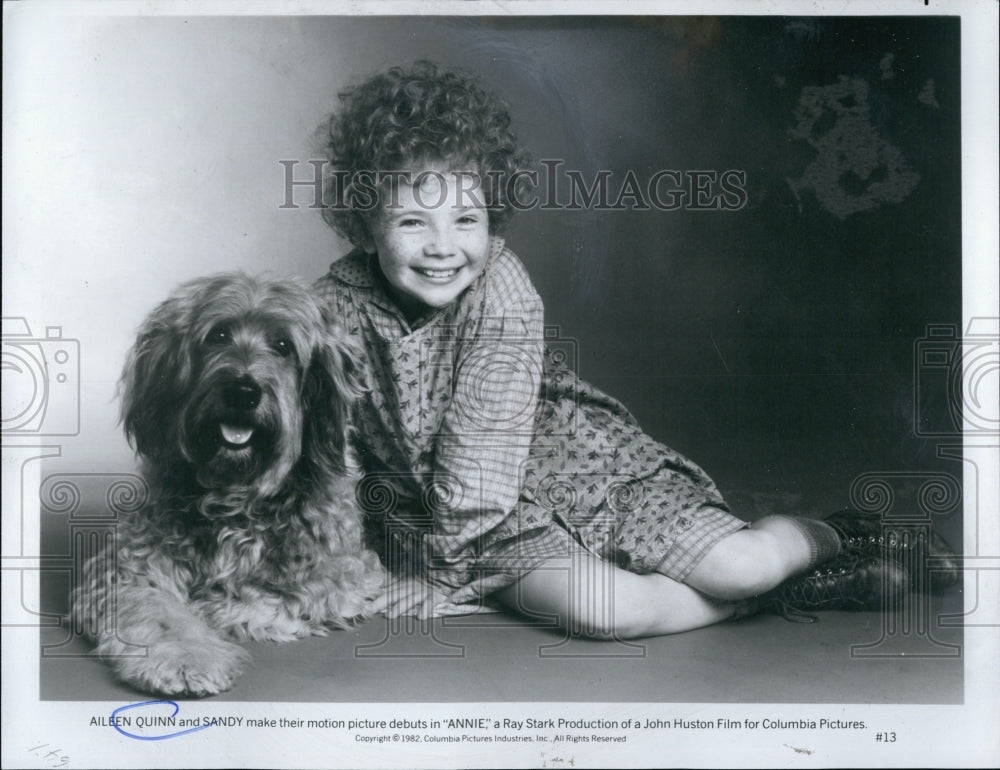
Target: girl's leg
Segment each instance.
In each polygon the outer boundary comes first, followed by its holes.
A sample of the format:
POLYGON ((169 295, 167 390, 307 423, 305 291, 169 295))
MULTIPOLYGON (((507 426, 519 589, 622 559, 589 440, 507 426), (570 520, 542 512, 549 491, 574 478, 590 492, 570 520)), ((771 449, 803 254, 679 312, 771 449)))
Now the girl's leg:
POLYGON ((631 573, 591 555, 580 552, 569 558, 551 559, 523 576, 517 583, 494 594, 507 608, 527 614, 547 614, 556 616, 558 623, 576 636, 623 639, 675 633, 713 624, 732 617, 738 608, 735 603, 714 601, 689 586, 657 573, 642 575, 631 573))
POLYGON ((816 520, 794 517, 770 516, 753 523, 751 528, 738 531, 724 538, 711 548, 685 579, 686 584, 714 598, 733 601, 759 595, 775 587, 786 579, 838 555, 842 543, 836 531, 828 525, 816 520))

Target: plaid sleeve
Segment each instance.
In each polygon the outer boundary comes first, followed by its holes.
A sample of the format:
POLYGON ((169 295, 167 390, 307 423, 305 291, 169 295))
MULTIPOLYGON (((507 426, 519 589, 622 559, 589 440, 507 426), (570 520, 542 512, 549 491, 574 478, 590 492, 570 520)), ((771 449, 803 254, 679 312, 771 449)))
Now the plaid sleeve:
POLYGON ((525 462, 529 454, 542 375, 544 314, 541 300, 533 289, 521 292, 500 312, 480 318, 466 334, 474 338, 461 340, 451 401, 435 441, 433 531, 424 541, 433 565, 441 568, 453 567, 471 556, 480 537, 496 528, 515 509, 522 485, 525 462))

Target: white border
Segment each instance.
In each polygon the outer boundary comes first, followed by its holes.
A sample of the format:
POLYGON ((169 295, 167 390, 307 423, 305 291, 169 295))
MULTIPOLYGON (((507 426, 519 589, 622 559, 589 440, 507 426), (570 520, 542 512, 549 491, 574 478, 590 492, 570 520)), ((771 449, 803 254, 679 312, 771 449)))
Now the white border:
MULTIPOLYGON (((262 735, 263 741, 247 741, 244 733, 209 730, 172 743, 154 754, 146 745, 106 732, 81 729, 82 715, 96 712, 90 704, 38 701, 38 630, 3 628, 3 766, 53 766, 17 751, 27 736, 55 742, 72 758, 70 766, 136 767, 261 766, 313 767, 574 766, 831 766, 995 766, 1000 764, 1000 705, 1000 642, 997 628, 965 631, 966 705, 949 707, 885 706, 744 705, 635 703, 615 705, 613 718, 743 718, 819 719, 835 711, 838 718, 860 718, 898 732, 900 749, 891 751, 833 733, 816 732, 806 751, 791 751, 780 732, 745 745, 700 732, 670 732, 668 745, 656 732, 636 733, 626 748, 593 746, 559 755, 511 744, 499 751, 465 747, 414 745, 373 750, 339 734, 278 731, 262 735)), ((74 15, 274 15, 415 13, 441 15, 657 14, 736 15, 962 15, 963 319, 997 315, 1000 255, 998 164, 997 6, 995 2, 858 2, 815 3, 771 2, 544 2, 513 0, 506 2, 268 2, 249 0, 226 2, 38 2, 4 3, 5 38, 21 15, 48 16, 57 24, 74 15)), ((410 719, 471 714, 517 718, 546 711, 546 704, 462 704, 459 710, 444 704, 329 704, 191 703, 185 707, 204 715, 327 717, 389 714, 410 719)), ((971 495, 966 496, 966 518, 986 512, 978 544, 967 527, 966 549, 1000 541, 1000 521, 996 520, 1000 466, 994 449, 980 465, 980 511, 971 495)), ((547 710, 576 718, 612 718, 607 704, 550 705, 547 710)), ((16 68, 7 67, 4 78, 16 77, 16 68)), ((8 595, 5 582, 4 603, 20 600, 8 595)), ((966 451, 976 449, 971 438, 966 451)))

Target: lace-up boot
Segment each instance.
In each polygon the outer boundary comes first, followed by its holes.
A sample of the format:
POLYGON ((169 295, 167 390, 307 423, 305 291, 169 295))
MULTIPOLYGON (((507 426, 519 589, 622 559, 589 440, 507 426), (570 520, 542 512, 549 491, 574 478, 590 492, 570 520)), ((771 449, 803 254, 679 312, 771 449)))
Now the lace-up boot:
POLYGON ((846 552, 820 565, 807 574, 791 578, 757 599, 757 611, 773 612, 795 622, 815 622, 816 618, 809 613, 817 611, 836 610, 858 611, 891 609, 899 605, 909 590, 909 577, 901 565, 893 559, 865 556, 857 552, 846 552))
POLYGON ((955 553, 944 539, 927 525, 905 524, 884 520, 877 514, 845 509, 822 520, 833 527, 841 537, 844 552, 879 558, 893 559, 903 565, 915 587, 927 585, 934 590, 944 589, 958 582, 960 578, 959 564, 955 553))

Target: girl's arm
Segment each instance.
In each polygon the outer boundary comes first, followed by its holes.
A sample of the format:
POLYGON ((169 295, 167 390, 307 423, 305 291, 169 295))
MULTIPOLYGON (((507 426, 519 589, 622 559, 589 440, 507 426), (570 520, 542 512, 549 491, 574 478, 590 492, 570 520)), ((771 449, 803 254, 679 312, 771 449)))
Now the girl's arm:
POLYGON ((463 569, 474 552, 477 541, 504 521, 517 506, 533 433, 534 422, 541 386, 544 341, 542 302, 533 289, 507 304, 500 314, 484 316, 464 332, 466 339, 461 339, 451 403, 437 435, 433 465, 438 504, 433 507, 434 525, 424 544, 433 579, 456 587, 468 581, 463 569))

